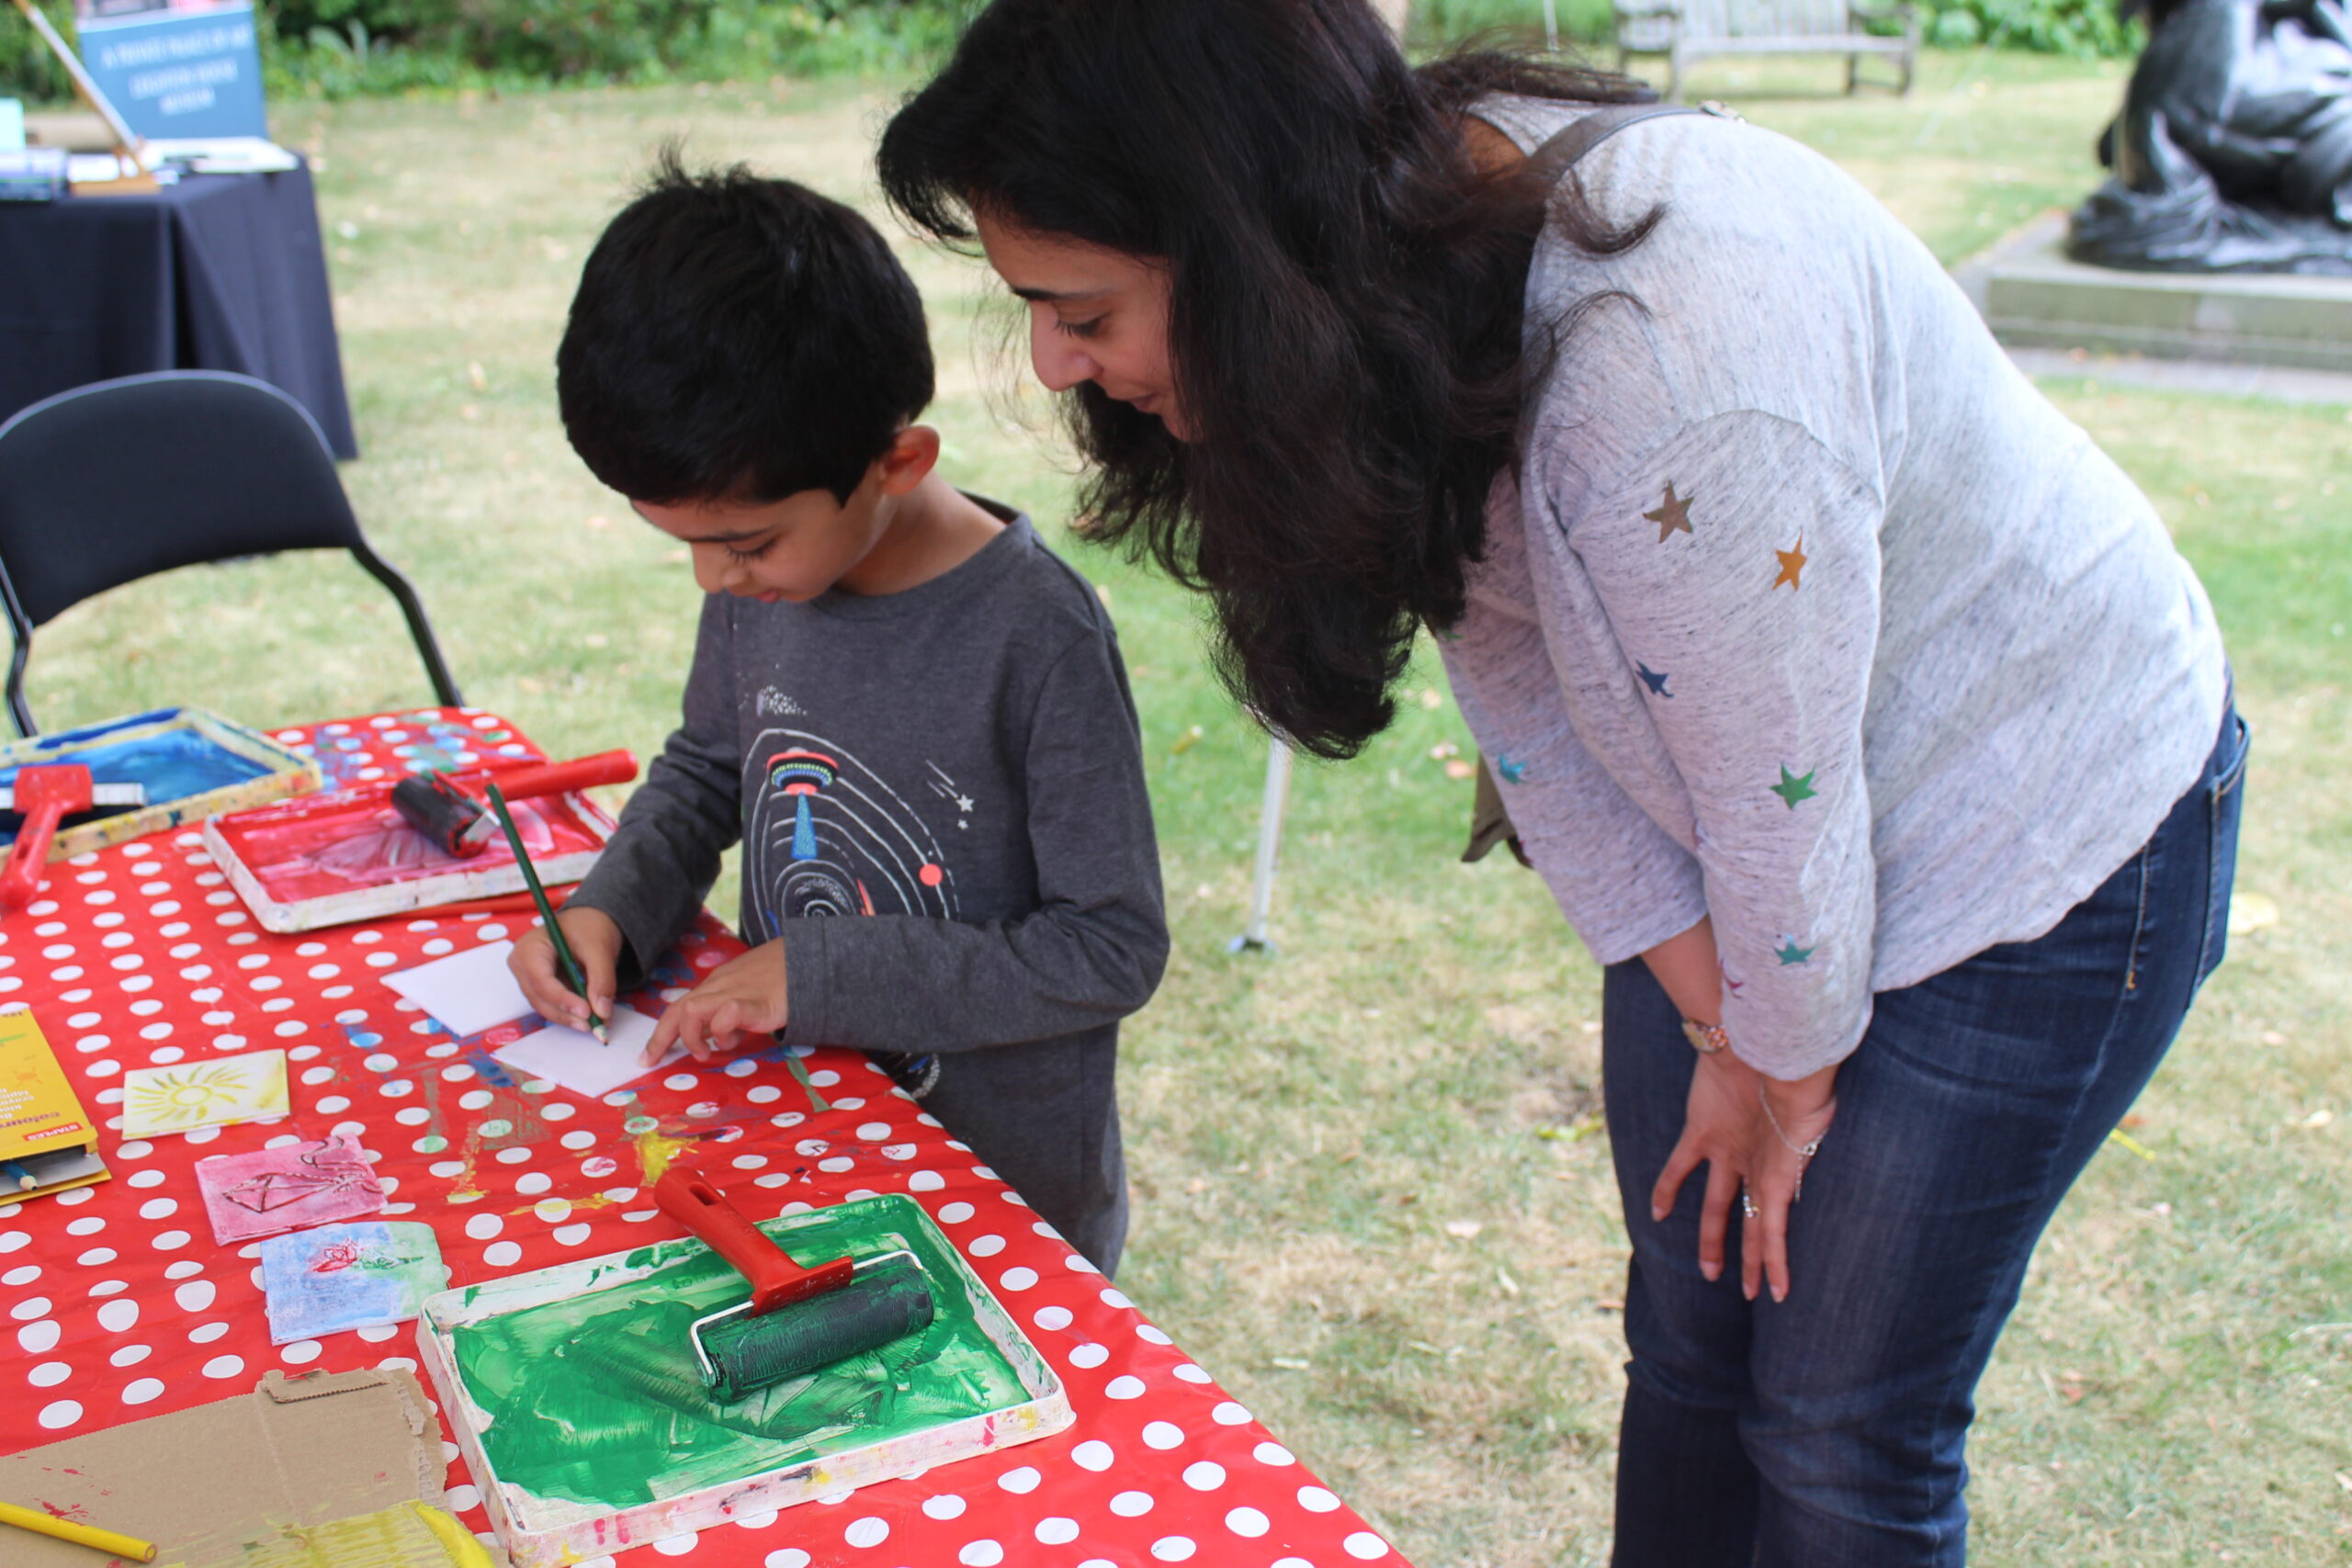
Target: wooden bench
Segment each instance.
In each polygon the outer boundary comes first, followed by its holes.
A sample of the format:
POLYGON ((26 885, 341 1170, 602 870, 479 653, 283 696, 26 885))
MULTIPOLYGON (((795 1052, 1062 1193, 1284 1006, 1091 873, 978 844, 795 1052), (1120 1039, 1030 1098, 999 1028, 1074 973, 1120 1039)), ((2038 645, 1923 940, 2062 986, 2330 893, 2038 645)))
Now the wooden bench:
POLYGON ((1700 59, 1721 56, 1804 53, 1844 54, 1848 59, 1847 89, 1849 94, 1861 85, 1860 64, 1867 56, 1894 60, 1899 69, 1898 91, 1907 95, 1914 78, 1922 25, 1917 9, 1902 0, 1876 6, 1864 0, 1614 0, 1616 43, 1621 72, 1634 54, 1668 57, 1668 99, 1679 102, 1686 67, 1700 59), (1866 30, 1873 23, 1899 23, 1900 35, 1882 35, 1866 30))

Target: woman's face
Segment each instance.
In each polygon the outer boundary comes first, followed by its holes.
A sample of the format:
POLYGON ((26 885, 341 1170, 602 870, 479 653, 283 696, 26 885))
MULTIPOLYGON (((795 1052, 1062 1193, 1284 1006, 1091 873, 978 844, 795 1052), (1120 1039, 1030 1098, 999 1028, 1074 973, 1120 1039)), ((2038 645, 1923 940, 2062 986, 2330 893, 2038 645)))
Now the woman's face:
POLYGON ((1161 419, 1171 435, 1184 441, 1192 434, 1176 394, 1168 339, 1170 279, 1166 268, 1154 262, 1061 236, 1036 233, 983 213, 976 214, 976 227, 988 261, 1029 310, 1031 362, 1040 381, 1057 393, 1091 380, 1106 395, 1161 419))

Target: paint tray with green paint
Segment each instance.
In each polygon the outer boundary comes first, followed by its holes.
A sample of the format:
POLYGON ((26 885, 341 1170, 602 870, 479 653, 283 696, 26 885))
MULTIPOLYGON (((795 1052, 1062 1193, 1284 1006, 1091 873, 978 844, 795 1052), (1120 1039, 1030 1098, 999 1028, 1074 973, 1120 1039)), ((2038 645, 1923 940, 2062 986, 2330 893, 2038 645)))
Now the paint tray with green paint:
POLYGON ((902 1195, 881 1195, 781 1217, 758 1227, 801 1263, 910 1251, 937 1305, 929 1326, 876 1349, 726 1403, 716 1403, 698 1377, 687 1332, 695 1319, 742 1298, 743 1278, 702 1242, 685 1237, 446 1292, 424 1303, 418 1344, 514 1568, 554 1568, 1055 1434, 1074 1418, 1059 1379, 918 1204, 902 1195))

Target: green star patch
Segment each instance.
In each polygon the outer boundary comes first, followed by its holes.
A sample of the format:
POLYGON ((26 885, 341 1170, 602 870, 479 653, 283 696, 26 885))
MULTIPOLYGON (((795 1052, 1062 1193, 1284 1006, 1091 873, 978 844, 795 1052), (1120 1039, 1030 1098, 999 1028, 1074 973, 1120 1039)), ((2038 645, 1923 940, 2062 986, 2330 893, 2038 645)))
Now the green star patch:
POLYGON ((1792 811, 1801 801, 1814 797, 1817 793, 1811 784, 1817 773, 1817 768, 1801 775, 1794 774, 1783 763, 1781 767, 1781 783, 1770 787, 1771 792, 1781 796, 1792 811))

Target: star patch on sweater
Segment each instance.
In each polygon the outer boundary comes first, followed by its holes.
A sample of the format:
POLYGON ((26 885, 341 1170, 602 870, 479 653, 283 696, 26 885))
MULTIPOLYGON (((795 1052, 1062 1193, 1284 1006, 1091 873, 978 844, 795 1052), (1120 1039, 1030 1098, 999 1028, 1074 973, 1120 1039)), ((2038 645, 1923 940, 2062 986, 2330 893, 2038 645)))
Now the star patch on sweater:
POLYGON ((1645 663, 1637 662, 1637 673, 1652 695, 1670 699, 1675 695, 1666 688, 1670 675, 1653 671, 1645 663))
POLYGON ((1782 966, 1802 964, 1809 961, 1818 947, 1802 948, 1798 946, 1793 936, 1784 936, 1783 943, 1774 953, 1782 966))
POLYGON ((1689 516, 1689 509, 1693 497, 1677 497, 1674 485, 1669 481, 1666 487, 1664 501, 1660 508, 1642 514, 1647 520, 1657 523, 1659 527, 1658 543, 1664 543, 1677 531, 1686 534, 1693 534, 1689 516))
POLYGON ((1498 754, 1496 760, 1496 771, 1503 781, 1515 784, 1523 781, 1527 765, 1525 761, 1505 754, 1498 754))
POLYGON ((1803 535, 1792 549, 1774 551, 1780 562, 1780 570, 1771 586, 1774 590, 1784 583, 1795 590, 1801 588, 1801 573, 1809 559, 1803 550, 1803 535))
POLYGON ((1781 796, 1792 811, 1801 801, 1815 797, 1817 793, 1811 784, 1817 773, 1817 768, 1803 775, 1796 775, 1784 764, 1781 764, 1781 783, 1770 787, 1771 792, 1781 796))

